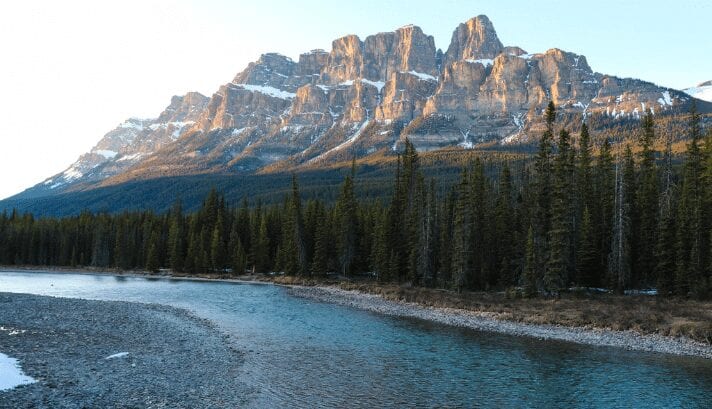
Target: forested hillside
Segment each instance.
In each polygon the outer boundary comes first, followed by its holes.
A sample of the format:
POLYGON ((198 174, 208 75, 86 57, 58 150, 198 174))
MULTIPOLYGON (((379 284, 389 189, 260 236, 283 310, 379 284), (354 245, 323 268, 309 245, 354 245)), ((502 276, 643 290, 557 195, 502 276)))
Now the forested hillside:
POLYGON ((555 294, 573 287, 606 288, 621 292, 628 289, 656 288, 659 294, 704 298, 712 295, 712 131, 703 138, 699 115, 692 109, 685 132, 688 141, 684 155, 673 161, 674 141, 669 131, 662 141, 655 134, 654 116, 649 113, 631 133, 613 135, 594 148, 586 124, 575 135, 557 122, 554 104, 549 104, 545 114, 546 128, 538 142, 537 154, 529 161, 518 155, 478 157, 464 163, 458 176, 436 179, 422 170, 429 165, 408 140, 397 160, 386 198, 356 197, 355 188, 359 173, 355 165, 344 178, 333 201, 313 195, 304 202, 296 175, 280 204, 269 205, 248 199, 233 207, 218 190, 212 190, 196 212, 186 212, 179 201, 167 212, 137 211, 115 214, 86 212, 69 218, 34 217, 30 214, 4 213, 0 216, 0 264, 18 264, 139 268, 154 271, 167 267, 182 273, 232 273, 283 271, 291 275, 322 275, 333 272, 348 276, 370 273, 382 282, 410 282, 415 285, 463 290, 515 289, 520 295, 555 294))

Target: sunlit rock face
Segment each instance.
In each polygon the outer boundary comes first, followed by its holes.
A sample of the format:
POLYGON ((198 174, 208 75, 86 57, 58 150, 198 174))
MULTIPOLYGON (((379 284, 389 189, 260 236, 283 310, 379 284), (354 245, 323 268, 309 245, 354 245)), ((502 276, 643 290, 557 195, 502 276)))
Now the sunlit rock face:
MULTIPOLYGON (((414 24, 363 38, 350 34, 334 40, 330 50, 313 50, 299 55, 297 61, 277 53, 264 53, 208 98, 195 92, 173 98, 169 106, 155 119, 129 119, 105 135, 94 148, 63 172, 25 192, 34 196, 87 186, 117 183, 135 179, 216 172, 250 172, 320 164, 373 154, 388 154, 398 151, 406 136, 422 151, 451 146, 473 147, 481 143, 513 144, 540 133, 542 112, 549 101, 553 101, 561 113, 579 115, 582 119, 596 114, 612 121, 638 119, 646 112, 666 113, 688 108, 692 96, 636 79, 624 79, 594 72, 584 56, 554 48, 538 53, 529 53, 518 46, 503 46, 490 19, 482 14, 457 26, 446 51, 437 50, 434 39, 414 24)), ((710 111, 710 105, 698 100, 698 108, 710 111)))

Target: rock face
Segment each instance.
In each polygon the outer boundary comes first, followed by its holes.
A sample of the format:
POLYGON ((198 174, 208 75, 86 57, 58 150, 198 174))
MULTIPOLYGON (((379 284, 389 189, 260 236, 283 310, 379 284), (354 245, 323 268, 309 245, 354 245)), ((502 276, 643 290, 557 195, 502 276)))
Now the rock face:
MULTIPOLYGON (((315 50, 300 55, 297 62, 277 53, 265 53, 208 98, 194 92, 176 98, 156 120, 129 119, 104 136, 98 144, 64 172, 25 192, 29 195, 51 193, 84 186, 118 183, 133 179, 215 172, 250 172, 308 166, 360 156, 397 151, 405 137, 409 137, 421 151, 456 145, 468 148, 483 143, 513 144, 538 131, 543 109, 551 99, 562 113, 587 117, 595 114, 613 121, 636 119, 649 109, 659 115, 685 109, 692 99, 689 95, 635 79, 624 79, 594 72, 584 56, 554 48, 542 53, 529 54, 518 46, 504 46, 487 16, 477 16, 456 27, 446 53, 436 49, 433 37, 412 25, 364 38, 348 35, 333 41, 331 51, 315 50)), ((712 111, 712 105, 698 100, 700 111, 712 111)))
POLYGON ((147 119, 129 118, 107 134, 87 153, 80 156, 78 160, 61 173, 53 176, 24 192, 27 197, 64 192, 76 185, 100 181, 121 174, 153 153, 173 143, 185 132, 192 127, 204 110, 208 101, 206 97, 196 92, 190 92, 185 95, 172 97, 170 105, 155 119, 147 119))
POLYGON ((504 48, 497 35, 493 25, 487 16, 481 15, 471 19, 464 23, 460 24, 454 32, 450 44, 444 58, 444 64, 446 65, 456 61, 465 60, 469 60, 492 59, 501 53, 504 48))

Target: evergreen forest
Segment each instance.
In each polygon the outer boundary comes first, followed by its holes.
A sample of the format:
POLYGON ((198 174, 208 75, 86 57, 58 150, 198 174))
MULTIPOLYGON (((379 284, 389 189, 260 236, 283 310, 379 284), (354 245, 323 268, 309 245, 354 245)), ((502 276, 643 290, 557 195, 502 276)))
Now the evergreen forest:
POLYGON ((712 131, 703 136, 700 118, 693 107, 685 134, 687 149, 682 154, 673 153, 671 136, 660 145, 652 113, 641 118, 639 128, 626 135, 613 135, 594 144, 585 123, 575 136, 557 122, 556 107, 550 103, 545 113, 546 130, 540 135, 537 151, 527 160, 485 162, 477 158, 463 167, 455 182, 443 187, 423 172, 416 148, 406 140, 392 178, 392 194, 385 199, 361 198, 356 192, 356 162, 344 178, 334 202, 315 198, 303 201, 296 174, 292 178, 291 189, 280 204, 265 204, 244 199, 239 203, 228 203, 220 192, 212 189, 196 212, 185 212, 179 199, 168 212, 128 211, 116 214, 84 212, 70 217, 36 217, 15 211, 0 213, 0 264, 141 269, 156 272, 164 268, 185 274, 212 274, 231 275, 278 272, 299 276, 339 275, 461 291, 513 290, 522 296, 555 295, 575 288, 604 289, 622 293, 627 290, 656 289, 658 295, 703 298, 712 297, 712 131))

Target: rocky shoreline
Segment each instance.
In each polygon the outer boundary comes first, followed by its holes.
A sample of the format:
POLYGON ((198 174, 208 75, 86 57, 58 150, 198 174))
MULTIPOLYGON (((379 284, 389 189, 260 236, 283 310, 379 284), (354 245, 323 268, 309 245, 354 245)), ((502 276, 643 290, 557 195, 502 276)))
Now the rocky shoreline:
POLYGON ((244 357, 232 346, 231 340, 208 321, 196 317, 185 310, 152 304, 82 300, 20 294, 0 293, 0 352, 18 359, 23 371, 38 382, 0 392, 0 408, 73 408, 77 407, 212 408, 245 406, 250 400, 250 388, 238 381, 244 357))
POLYGON ((195 281, 215 281, 286 286, 292 295, 393 316, 416 318, 453 326, 512 335, 564 341, 596 346, 609 346, 627 349, 685 356, 693 356, 712 359, 712 345, 699 342, 683 337, 673 337, 654 334, 642 334, 631 330, 627 331, 560 325, 533 324, 513 321, 501 318, 496 313, 471 311, 454 308, 432 307, 410 302, 389 300, 379 295, 355 290, 347 290, 328 285, 300 285, 280 283, 265 278, 255 277, 226 278, 161 275, 150 275, 141 271, 124 272, 87 270, 82 271, 51 268, 19 268, 0 267, 0 271, 19 271, 53 273, 117 275, 141 278, 145 277, 195 281))
POLYGON ((390 301, 378 295, 331 287, 289 286, 289 294, 299 297, 356 308, 392 316, 416 318, 453 326, 468 328, 475 330, 492 332, 550 340, 558 340, 597 346, 607 346, 635 350, 687 356, 693 356, 712 359, 712 346, 684 338, 675 338, 652 334, 642 334, 632 331, 619 331, 522 323, 498 319, 495 313, 483 313, 451 308, 428 307, 413 303, 390 301))

